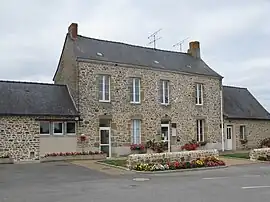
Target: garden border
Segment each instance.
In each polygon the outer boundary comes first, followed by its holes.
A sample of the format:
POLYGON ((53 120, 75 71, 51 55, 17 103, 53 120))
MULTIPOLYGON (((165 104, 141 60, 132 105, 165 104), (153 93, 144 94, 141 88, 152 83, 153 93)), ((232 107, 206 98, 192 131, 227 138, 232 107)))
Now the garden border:
POLYGON ((136 173, 146 174, 150 174, 165 173, 169 173, 190 171, 194 171, 207 170, 220 169, 229 167, 228 165, 222 166, 206 167, 194 168, 182 169, 168 170, 152 171, 143 171, 131 170, 127 168, 121 166, 117 166, 105 163, 98 161, 96 161, 96 163, 101 165, 108 166, 110 167, 119 169, 129 171, 136 173))

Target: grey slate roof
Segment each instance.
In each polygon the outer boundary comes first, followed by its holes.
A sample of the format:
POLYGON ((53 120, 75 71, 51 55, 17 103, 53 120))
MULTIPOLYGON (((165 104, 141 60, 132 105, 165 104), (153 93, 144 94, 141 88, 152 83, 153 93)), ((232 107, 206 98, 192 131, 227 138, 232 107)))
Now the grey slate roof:
POLYGON ((228 118, 241 119, 255 119, 270 120, 270 115, 269 113, 258 101, 248 90, 247 88, 243 88, 228 86, 223 86, 223 91, 224 111, 224 115, 228 117, 228 118))
MULTIPOLYGON (((204 61, 200 59, 196 59, 188 54, 179 52, 168 51, 144 47, 138 46, 117 42, 108 41, 91 38, 86 37, 78 35, 74 49, 75 57, 83 59, 91 59, 109 62, 114 62, 118 63, 127 64, 138 65, 146 67, 150 67, 154 69, 160 69, 165 70, 182 72, 212 76, 217 77, 222 77, 208 66, 204 61), (103 56, 96 55, 102 52, 103 56), (154 62, 158 61, 159 63, 154 62)), ((71 40, 69 36, 67 40, 71 40)))
POLYGON ((78 114, 76 109, 72 101, 67 88, 65 85, 61 85, 38 83, 25 82, 9 81, 0 81, 0 115, 38 115, 73 116, 77 116, 78 114))

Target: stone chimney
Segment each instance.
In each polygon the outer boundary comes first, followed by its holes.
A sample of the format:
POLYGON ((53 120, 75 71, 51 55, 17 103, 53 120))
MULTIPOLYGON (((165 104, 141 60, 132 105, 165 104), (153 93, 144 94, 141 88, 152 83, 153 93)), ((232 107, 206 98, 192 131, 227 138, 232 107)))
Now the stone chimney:
POLYGON ((188 54, 189 54, 195 58, 201 58, 200 55, 200 45, 199 41, 193 41, 189 43, 189 45, 188 54))
POLYGON ((70 39, 76 40, 77 39, 78 31, 78 24, 77 23, 72 23, 68 28, 68 32, 70 37, 72 38, 70 39))

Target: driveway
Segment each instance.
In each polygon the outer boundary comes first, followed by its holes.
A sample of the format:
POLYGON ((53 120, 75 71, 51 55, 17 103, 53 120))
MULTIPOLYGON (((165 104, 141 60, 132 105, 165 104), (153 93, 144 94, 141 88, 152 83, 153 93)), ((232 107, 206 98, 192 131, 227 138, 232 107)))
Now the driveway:
POLYGON ((145 201, 153 202, 166 201, 179 201, 192 202, 197 201, 206 202, 225 202, 229 201, 246 202, 252 202, 256 201, 260 202, 269 201, 270 195, 270 164, 257 164, 234 166, 223 169, 187 172, 160 174, 113 175, 106 175, 105 173, 66 163, 47 163, 45 164, 9 165, 0 167, 0 201, 7 202, 74 202, 78 201, 83 202, 103 202, 107 201, 114 202, 121 202, 128 201, 132 202, 145 201))

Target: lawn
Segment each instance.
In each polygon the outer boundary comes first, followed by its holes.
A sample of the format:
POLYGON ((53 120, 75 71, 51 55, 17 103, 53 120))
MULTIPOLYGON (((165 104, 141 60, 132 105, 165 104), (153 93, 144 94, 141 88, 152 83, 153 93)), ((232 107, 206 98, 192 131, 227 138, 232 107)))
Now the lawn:
POLYGON ((223 157, 238 158, 249 159, 250 157, 249 158, 249 153, 234 153, 230 154, 225 154, 219 155, 223 157))
POLYGON ((126 162, 127 164, 126 159, 119 159, 117 160, 107 160, 101 161, 99 162, 105 163, 111 165, 117 166, 126 167, 126 162))

